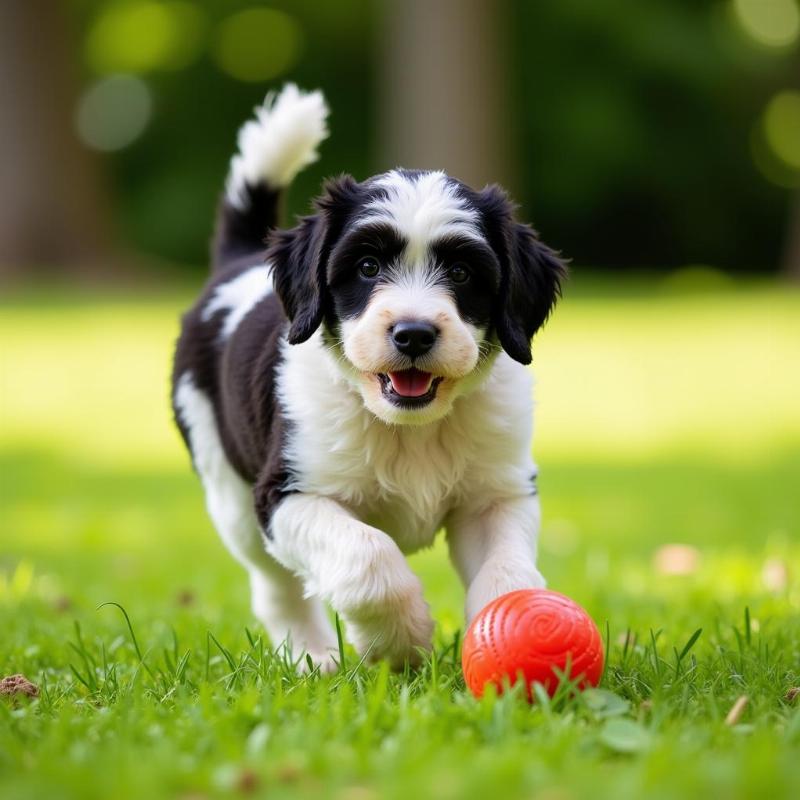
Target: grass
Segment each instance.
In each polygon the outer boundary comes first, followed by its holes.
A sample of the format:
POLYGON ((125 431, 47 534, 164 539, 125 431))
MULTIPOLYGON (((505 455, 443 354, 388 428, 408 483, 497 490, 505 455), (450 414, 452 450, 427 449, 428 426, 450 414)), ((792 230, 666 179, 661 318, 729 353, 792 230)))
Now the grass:
POLYGON ((573 596, 594 615, 609 643, 608 665, 599 691, 530 705, 514 694, 475 701, 464 689, 457 658, 463 596, 440 545, 413 558, 438 622, 436 652, 419 672, 397 675, 360 664, 350 650, 338 675, 300 677, 281 653, 273 654, 249 612, 246 583, 207 523, 197 483, 168 421, 165 379, 177 312, 186 297, 88 300, 66 296, 7 299, 0 312, 2 415, 0 419, 0 676, 22 672, 42 689, 37 700, 0 701, 0 798, 315 797, 560 798, 709 796, 731 798, 800 796, 800 701, 787 700, 787 690, 800 684, 800 369, 800 294, 764 284, 714 286, 702 292, 650 282, 618 288, 610 282, 573 288, 534 350, 539 382, 536 450, 544 508, 540 563, 552 587, 573 596), (683 574, 673 574, 664 544, 692 546, 683 574), (742 695, 749 699, 738 720, 725 719, 742 695))

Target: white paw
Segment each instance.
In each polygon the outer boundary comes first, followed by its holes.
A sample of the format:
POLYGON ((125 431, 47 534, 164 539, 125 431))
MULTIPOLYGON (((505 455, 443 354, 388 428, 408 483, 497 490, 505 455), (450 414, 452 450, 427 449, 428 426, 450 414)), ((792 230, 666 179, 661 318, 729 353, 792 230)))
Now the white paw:
POLYGON ((421 585, 414 575, 412 584, 397 592, 343 613, 347 626, 347 636, 360 655, 365 656, 369 662, 386 659, 394 669, 401 669, 407 660, 413 666, 422 660, 422 651, 430 651, 434 625, 428 606, 423 597, 421 585))
POLYGON ((340 571, 337 584, 326 587, 325 594, 333 607, 346 622, 348 639, 360 654, 370 661, 388 659, 394 668, 401 668, 406 660, 415 665, 422 659, 417 649, 430 650, 434 624, 423 596, 422 585, 393 541, 387 536, 376 531, 369 538, 369 548, 361 552, 361 561, 351 565, 349 574, 340 571))

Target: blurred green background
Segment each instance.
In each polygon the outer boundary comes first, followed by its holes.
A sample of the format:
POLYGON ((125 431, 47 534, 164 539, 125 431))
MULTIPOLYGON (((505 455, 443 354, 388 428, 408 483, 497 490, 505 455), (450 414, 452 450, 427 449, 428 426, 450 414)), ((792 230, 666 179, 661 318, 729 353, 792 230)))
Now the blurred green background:
POLYGON ((288 202, 289 213, 304 212, 322 177, 347 170, 360 179, 393 166, 443 167, 472 183, 505 182, 544 237, 583 267, 667 269, 693 263, 729 270, 800 272, 800 203, 800 57, 798 0, 560 0, 555 4, 526 0, 274 0, 6 0, 0 30, 0 90, 4 111, 2 146, 4 197, 17 199, 0 209, 0 270, 24 277, 71 262, 113 275, 113 256, 128 251, 185 269, 202 270, 213 212, 238 128, 267 90, 289 80, 324 89, 333 110, 330 136, 319 162, 300 176, 288 202))

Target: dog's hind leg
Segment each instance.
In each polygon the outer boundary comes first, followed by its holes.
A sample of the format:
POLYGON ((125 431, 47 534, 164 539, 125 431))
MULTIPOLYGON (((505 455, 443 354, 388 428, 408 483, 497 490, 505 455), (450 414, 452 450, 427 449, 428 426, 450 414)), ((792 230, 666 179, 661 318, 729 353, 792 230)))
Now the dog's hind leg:
POLYGON ((336 666, 333 656, 338 652, 336 637, 328 620, 324 606, 318 598, 305 598, 301 581, 267 553, 254 510, 252 489, 233 469, 226 457, 219 437, 211 404, 207 396, 195 386, 190 375, 184 374, 178 382, 175 394, 176 411, 188 435, 195 467, 204 486, 208 512, 221 538, 231 553, 247 570, 250 577, 252 608, 255 615, 265 627, 275 648, 285 643, 292 648, 293 658, 299 658, 305 653, 325 671, 332 671, 336 666))
MULTIPOLYGON (((337 641, 327 617, 323 603, 317 598, 305 598, 300 580, 265 552, 263 536, 257 524, 250 487, 236 475, 226 461, 224 468, 226 475, 217 475, 214 481, 204 481, 209 514, 221 538, 231 553, 249 572, 252 610, 255 616, 265 627, 275 648, 285 643, 296 659, 306 654, 325 671, 336 669, 333 657, 337 651, 337 641)), ((305 669, 305 661, 301 660, 300 667, 305 669)))

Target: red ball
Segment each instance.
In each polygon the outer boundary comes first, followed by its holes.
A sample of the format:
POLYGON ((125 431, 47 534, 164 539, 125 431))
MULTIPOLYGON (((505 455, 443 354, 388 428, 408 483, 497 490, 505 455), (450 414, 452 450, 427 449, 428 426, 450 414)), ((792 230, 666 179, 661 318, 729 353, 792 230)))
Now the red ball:
POLYGON ((600 632, 588 613, 574 601, 559 593, 543 589, 513 591, 497 598, 478 613, 466 633, 462 653, 462 668, 467 686, 476 697, 481 697, 487 684, 493 683, 501 693, 507 684, 512 686, 519 678, 525 681, 528 698, 532 699, 531 685, 539 681, 551 697, 555 692, 560 681, 553 668, 565 673, 570 662, 570 677, 580 678, 579 687, 597 686, 603 670, 604 654, 600 632))

